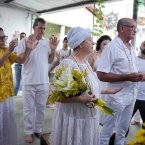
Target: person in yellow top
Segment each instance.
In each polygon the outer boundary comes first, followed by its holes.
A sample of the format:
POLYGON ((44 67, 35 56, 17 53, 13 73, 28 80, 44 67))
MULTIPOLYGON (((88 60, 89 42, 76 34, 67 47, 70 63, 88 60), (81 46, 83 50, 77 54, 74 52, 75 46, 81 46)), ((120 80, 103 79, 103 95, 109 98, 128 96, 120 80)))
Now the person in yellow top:
POLYGON ((35 40, 33 35, 30 35, 27 41, 25 41, 27 48, 25 52, 20 56, 19 56, 12 52, 17 44, 17 39, 14 39, 14 40, 10 42, 9 47, 5 47, 5 43, 8 37, 7 35, 6 37, 2 28, 0 28, 0 145, 18 145, 17 129, 13 101, 14 92, 13 79, 11 65, 15 62, 19 64, 24 63, 31 51, 38 43, 36 44, 33 43, 35 40))

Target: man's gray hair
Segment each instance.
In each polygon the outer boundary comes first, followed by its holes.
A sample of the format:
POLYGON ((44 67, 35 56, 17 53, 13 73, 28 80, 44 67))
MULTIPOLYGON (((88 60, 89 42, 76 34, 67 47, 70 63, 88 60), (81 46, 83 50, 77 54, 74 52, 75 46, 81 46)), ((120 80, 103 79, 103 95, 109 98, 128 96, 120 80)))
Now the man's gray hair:
POLYGON ((120 26, 123 25, 127 25, 128 18, 123 18, 119 20, 117 24, 117 30, 119 33, 120 26))

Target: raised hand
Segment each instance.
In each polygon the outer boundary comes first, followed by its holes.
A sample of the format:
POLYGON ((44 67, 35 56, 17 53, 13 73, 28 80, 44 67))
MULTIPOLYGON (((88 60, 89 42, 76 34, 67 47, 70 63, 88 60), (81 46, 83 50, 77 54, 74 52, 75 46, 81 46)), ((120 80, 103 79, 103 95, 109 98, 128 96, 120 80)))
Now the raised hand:
POLYGON ((118 92, 124 88, 122 86, 121 88, 115 89, 111 89, 105 90, 105 94, 114 94, 118 92))
POLYGON ((58 45, 59 41, 57 41, 57 37, 54 36, 49 39, 49 43, 51 50, 51 52, 54 52, 56 49, 58 45))
POLYGON ((91 55, 93 59, 93 61, 95 61, 97 57, 97 53, 95 49, 92 54, 91 52, 91 55))
POLYGON ((39 42, 39 40, 35 45, 36 37, 33 35, 35 34, 33 34, 29 36, 27 41, 25 38, 26 49, 32 50, 35 49, 39 42))
POLYGON ((9 52, 13 52, 14 48, 17 46, 18 42, 17 38, 16 38, 10 42, 9 45, 9 49, 8 47, 9 52))

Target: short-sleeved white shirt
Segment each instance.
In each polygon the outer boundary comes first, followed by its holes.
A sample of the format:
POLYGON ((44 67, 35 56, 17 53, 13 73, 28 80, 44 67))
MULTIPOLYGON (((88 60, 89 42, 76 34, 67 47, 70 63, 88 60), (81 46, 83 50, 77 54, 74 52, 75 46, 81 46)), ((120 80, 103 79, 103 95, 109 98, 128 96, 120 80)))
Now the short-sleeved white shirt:
MULTIPOLYGON (((144 100, 145 102, 145 81, 141 82, 139 82, 138 85, 138 89, 137 100, 144 100)), ((144 68, 145 64, 145 59, 142 59, 138 57, 138 61, 139 71, 141 73, 145 73, 145 66, 144 68)))
POLYGON ((69 50, 64 50, 60 49, 56 52, 60 54, 60 62, 64 59, 68 57, 69 55, 69 50))
MULTIPOLYGON (((23 65, 22 72, 22 85, 29 85, 42 84, 49 83, 48 70, 48 65, 49 55, 51 54, 51 50, 49 44, 49 40, 45 38, 42 37, 39 41, 38 45, 37 46, 34 50, 33 49, 27 59, 23 65)), ((25 45, 25 39, 24 39, 20 41, 18 45, 15 49, 18 55, 23 54, 26 48, 25 45)), ((37 39, 35 43, 37 43, 38 41, 37 39)))
MULTIPOLYGON (((102 52, 101 59, 100 63, 97 69, 97 71, 98 71, 106 73, 121 74, 119 75, 126 74, 130 74, 131 72, 128 59, 127 56, 128 54, 131 64, 131 65, 133 72, 138 72, 138 68, 137 59, 135 55, 134 48, 130 43, 131 49, 131 55, 128 49, 124 44, 121 39, 117 36, 115 39, 105 46, 102 52)), ((133 82, 129 81, 122 81, 118 82, 108 82, 106 88, 107 89, 113 89, 123 87, 123 89, 117 93, 115 94, 111 94, 107 95, 106 100, 114 99, 115 101, 120 103, 124 105, 128 105, 132 103, 136 99, 138 83, 133 82)))
MULTIPOLYGON (((69 56, 69 50, 64 50, 60 49, 55 51, 60 54, 60 58, 59 62, 61 62, 61 61, 69 56)), ((52 64, 49 64, 48 66, 49 70, 56 61, 57 61, 57 57, 56 56, 52 64)), ((54 73, 55 71, 55 67, 54 69, 49 73, 54 73)))

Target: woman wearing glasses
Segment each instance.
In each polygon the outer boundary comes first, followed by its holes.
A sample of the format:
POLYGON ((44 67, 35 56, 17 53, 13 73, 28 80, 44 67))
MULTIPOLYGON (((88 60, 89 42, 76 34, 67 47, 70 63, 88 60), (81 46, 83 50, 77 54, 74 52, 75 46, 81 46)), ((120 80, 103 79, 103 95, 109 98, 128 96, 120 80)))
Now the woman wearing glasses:
POLYGON ((31 46, 33 39, 32 41, 33 36, 30 36, 27 42, 26 41, 27 48, 25 52, 20 56, 17 55, 12 52, 17 44, 17 38, 10 42, 9 47, 10 48, 5 47, 5 43, 8 37, 7 35, 6 37, 2 28, 0 28, 0 145, 18 145, 17 131, 15 114, 14 109, 13 100, 12 96, 15 96, 14 93, 13 81, 11 65, 15 62, 19 63, 20 64, 24 62, 30 53, 32 47, 31 46))

